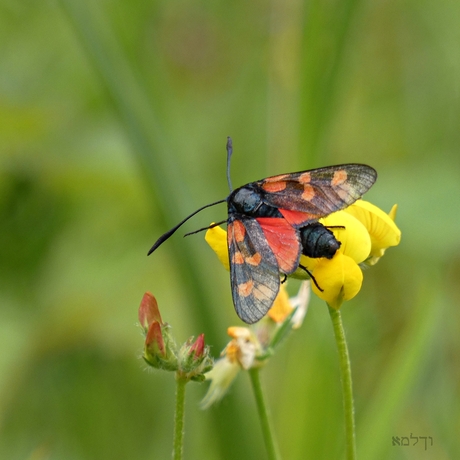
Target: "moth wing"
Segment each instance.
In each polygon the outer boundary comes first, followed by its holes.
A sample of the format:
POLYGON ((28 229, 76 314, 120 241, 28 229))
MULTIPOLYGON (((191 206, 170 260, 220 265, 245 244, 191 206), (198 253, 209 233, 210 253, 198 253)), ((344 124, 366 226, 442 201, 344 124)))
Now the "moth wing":
POLYGON ((286 274, 291 274, 298 268, 301 251, 301 243, 299 233, 285 218, 262 217, 256 219, 260 226, 267 242, 273 253, 277 261, 279 271, 286 274))
POLYGON ((230 262, 231 289, 235 309, 240 319, 249 324, 259 321, 271 307, 279 291, 280 283, 279 267, 275 256, 267 241, 260 225, 255 219, 239 215, 230 217, 227 232, 230 262))
POLYGON ((377 177, 376 171, 367 165, 357 164, 344 164, 288 174, 273 176, 253 183, 263 191, 264 202, 268 205, 279 208, 283 214, 282 210, 306 213, 305 219, 302 224, 318 219, 350 205, 360 198, 374 183, 377 177))

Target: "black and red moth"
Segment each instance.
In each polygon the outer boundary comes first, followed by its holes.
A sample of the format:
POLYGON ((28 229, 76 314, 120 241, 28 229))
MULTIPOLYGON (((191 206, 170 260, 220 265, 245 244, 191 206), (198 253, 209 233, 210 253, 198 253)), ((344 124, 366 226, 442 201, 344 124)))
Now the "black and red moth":
POLYGON ((321 218, 347 207, 363 196, 376 181, 377 173, 372 167, 361 164, 345 164, 274 176, 253 182, 233 190, 229 177, 230 159, 232 152, 232 140, 228 137, 227 148, 227 177, 231 192, 227 198, 204 206, 193 213, 172 229, 160 237, 150 250, 149 255, 176 231, 187 220, 201 210, 219 203, 227 202, 228 214, 227 224, 227 233, 232 297, 237 314, 245 322, 251 324, 260 320, 271 307, 280 289, 281 277, 292 274, 298 267, 301 254, 316 258, 323 257, 332 258, 340 245, 330 230, 317 221, 321 218))

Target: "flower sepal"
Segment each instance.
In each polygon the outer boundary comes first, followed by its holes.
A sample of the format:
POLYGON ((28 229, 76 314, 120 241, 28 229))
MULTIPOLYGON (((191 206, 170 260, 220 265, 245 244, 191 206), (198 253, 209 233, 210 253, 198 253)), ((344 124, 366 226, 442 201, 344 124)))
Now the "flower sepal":
POLYGON ((153 321, 150 325, 145 339, 143 357, 146 362, 153 367, 169 371, 175 371, 178 369, 177 348, 175 343, 170 333, 170 327, 167 323, 161 324, 157 321, 153 321))

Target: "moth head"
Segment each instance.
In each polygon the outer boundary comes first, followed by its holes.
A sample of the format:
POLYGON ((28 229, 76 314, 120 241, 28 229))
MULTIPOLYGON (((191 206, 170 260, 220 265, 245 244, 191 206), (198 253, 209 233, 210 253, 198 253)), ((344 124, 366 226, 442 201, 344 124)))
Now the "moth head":
POLYGON ((262 199, 259 192, 255 190, 249 186, 243 186, 233 192, 229 198, 229 210, 235 212, 243 214, 250 215, 258 209, 262 203, 262 199))

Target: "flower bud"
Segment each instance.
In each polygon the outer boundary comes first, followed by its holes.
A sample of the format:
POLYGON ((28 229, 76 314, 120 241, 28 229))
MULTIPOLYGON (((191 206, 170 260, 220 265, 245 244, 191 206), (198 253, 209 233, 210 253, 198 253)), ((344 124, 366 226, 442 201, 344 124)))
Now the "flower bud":
POLYGON ((149 329, 150 324, 154 321, 158 322, 160 325, 163 324, 156 299, 150 292, 146 292, 143 297, 138 311, 138 316, 140 324, 146 334, 149 329))
POLYGON ((146 292, 143 297, 138 312, 139 321, 146 335, 145 340, 143 357, 146 362, 153 367, 168 370, 177 370, 177 355, 176 346, 169 332, 170 327, 167 323, 163 323, 156 299, 150 292, 146 292))
POLYGON ((203 333, 198 336, 198 337, 191 347, 190 346, 189 354, 196 360, 200 359, 204 354, 205 346, 204 335, 203 333))
POLYGON ((193 338, 190 338, 181 348, 179 355, 179 371, 187 378, 200 381, 204 380, 205 378, 203 374, 211 369, 213 364, 213 361, 209 354, 209 347, 205 346, 204 334, 200 334, 197 339, 193 342, 193 338))
POLYGON ((166 351, 160 324, 156 321, 153 321, 150 325, 146 336, 145 343, 146 350, 153 355, 157 355, 161 357, 166 357, 166 351))

